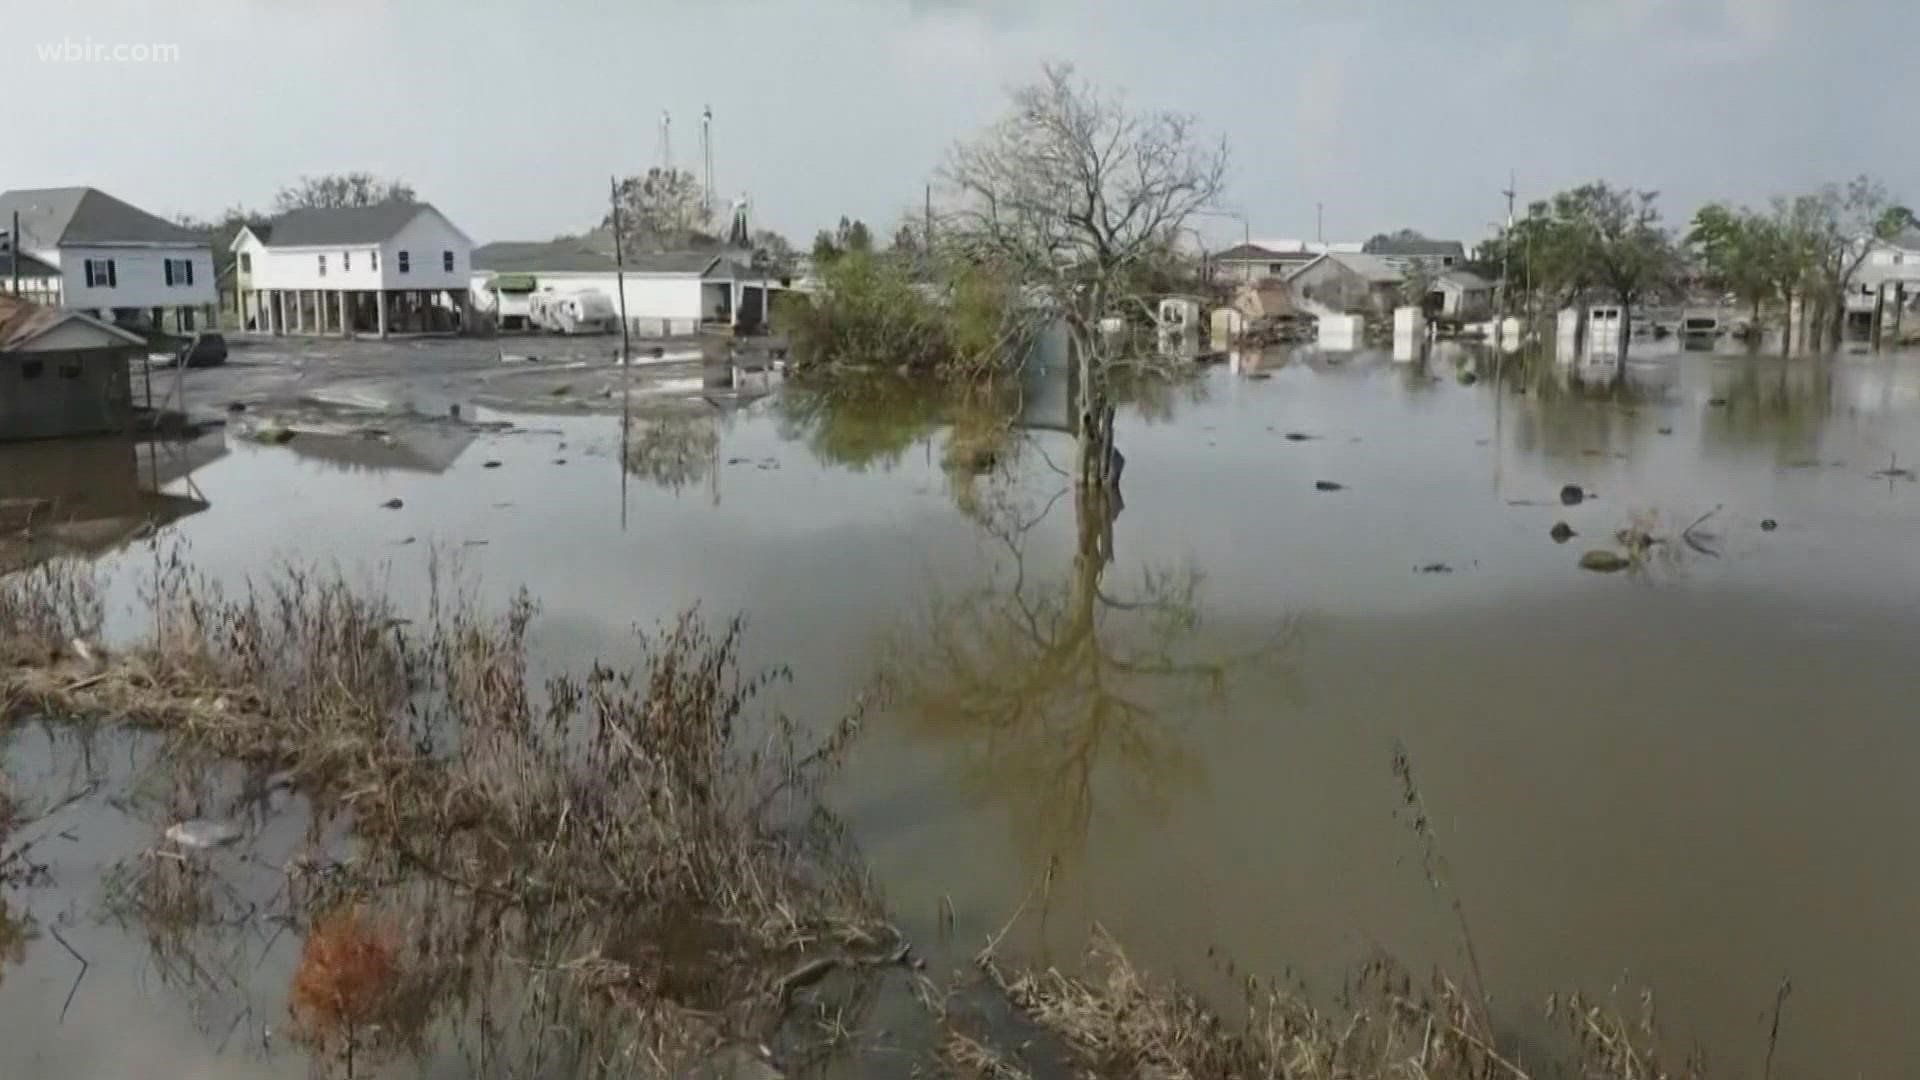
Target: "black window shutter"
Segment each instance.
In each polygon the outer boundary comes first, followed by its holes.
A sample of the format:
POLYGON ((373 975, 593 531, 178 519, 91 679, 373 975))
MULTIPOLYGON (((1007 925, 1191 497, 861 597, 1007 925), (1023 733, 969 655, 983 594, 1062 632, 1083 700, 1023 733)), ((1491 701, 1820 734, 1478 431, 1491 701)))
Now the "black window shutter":
POLYGON ((189 286, 194 284, 193 265, 191 259, 187 259, 184 263, 186 274, 185 284, 189 286))
POLYGON ((175 284, 174 267, 174 260, 166 259, 163 262, 165 284, 170 287, 175 284))
POLYGON ((112 259, 107 259, 108 281, 108 287, 117 287, 117 271, 116 260, 112 259))
POLYGON ((94 264, 92 260, 85 260, 83 264, 84 269, 85 283, 88 288, 95 287, 94 268, 94 264))

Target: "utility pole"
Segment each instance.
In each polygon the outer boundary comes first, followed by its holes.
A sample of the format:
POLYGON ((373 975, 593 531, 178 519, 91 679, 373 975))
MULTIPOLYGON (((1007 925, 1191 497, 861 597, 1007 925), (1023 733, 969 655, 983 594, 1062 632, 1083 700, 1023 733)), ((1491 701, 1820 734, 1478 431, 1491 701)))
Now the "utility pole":
POLYGON ((623 232, 622 227, 619 183, 617 177, 610 177, 610 213, 615 243, 616 276, 621 324, 621 340, 620 363, 622 382, 622 441, 619 468, 621 479, 621 507, 622 529, 626 529, 627 505, 627 457, 630 440, 631 413, 630 408, 630 392, 631 384, 629 368, 630 336, 624 282, 623 232))
POLYGON ((7 250, 10 258, 11 272, 11 294, 18 299, 20 292, 20 278, 21 236, 19 211, 12 212, 11 229, 8 234, 7 250))
POLYGON ((671 117, 668 111, 663 110, 660 121, 659 140, 660 167, 663 172, 671 172, 673 165, 671 143, 671 117))
POLYGON ((1324 246, 1324 203, 1316 202, 1316 242, 1324 246))
POLYGON ((1510 307, 1510 260, 1511 236, 1515 221, 1514 212, 1517 185, 1514 172, 1510 169, 1509 185, 1503 190, 1507 203, 1506 232, 1502 240, 1502 267, 1499 291, 1499 322, 1496 327, 1495 338, 1496 344, 1502 344, 1510 307))
POLYGON ((925 186, 925 207, 924 211, 925 233, 925 246, 930 259, 934 243, 934 233, 933 214, 931 200, 931 184, 925 186))
POLYGON ((703 180, 703 212, 710 217, 712 212, 714 187, 713 178, 713 154, 711 138, 711 129, 713 114, 709 104, 703 111, 701 132, 704 175, 703 180))

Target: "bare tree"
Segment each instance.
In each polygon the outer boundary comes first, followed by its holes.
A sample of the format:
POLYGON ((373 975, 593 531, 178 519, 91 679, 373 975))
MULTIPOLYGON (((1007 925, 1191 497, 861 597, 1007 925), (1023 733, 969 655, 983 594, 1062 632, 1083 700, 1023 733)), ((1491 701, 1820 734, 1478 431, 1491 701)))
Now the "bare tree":
POLYGON ((942 233, 964 258, 1000 266, 1066 323, 1078 363, 1077 385, 1079 452, 1075 480, 1082 485, 1117 486, 1123 461, 1113 443, 1114 406, 1109 386, 1115 367, 1145 359, 1129 336, 1103 332, 1104 319, 1135 319, 1148 309, 1145 284, 1179 257, 1177 240, 1192 215, 1217 200, 1228 163, 1225 144, 1204 142, 1191 116, 1130 111, 1123 102, 1078 79, 1069 65, 1049 65, 1038 82, 1015 90, 1008 114, 978 137, 953 149, 942 176, 950 203, 942 233))
MULTIPOLYGON (((618 186, 618 196, 624 229, 624 245, 628 254, 717 246, 719 240, 713 233, 713 215, 704 198, 704 189, 697 177, 683 170, 654 167, 644 174, 620 179, 618 186)), ((610 212, 602 222, 602 229, 611 229, 613 216, 610 212)))
POLYGON ((275 199, 275 213, 285 213, 297 209, 359 207, 391 202, 412 203, 418 198, 411 185, 400 179, 382 179, 364 171, 318 176, 304 176, 295 184, 281 188, 275 199))
POLYGON ((1827 184, 1814 197, 1810 207, 1803 205, 1803 216, 1810 218, 1807 238, 1813 253, 1813 285, 1821 307, 1818 324, 1836 346, 1844 330, 1847 297, 1861 268, 1879 241, 1890 240, 1913 222, 1911 211, 1893 203, 1884 184, 1862 174, 1843 185, 1827 184))

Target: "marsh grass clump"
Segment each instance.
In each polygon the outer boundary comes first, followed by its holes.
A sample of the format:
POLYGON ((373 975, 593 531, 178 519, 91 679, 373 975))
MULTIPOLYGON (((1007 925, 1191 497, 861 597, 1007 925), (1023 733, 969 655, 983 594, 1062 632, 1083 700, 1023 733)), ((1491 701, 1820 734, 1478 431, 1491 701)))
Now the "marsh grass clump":
POLYGON ((1219 1014, 1173 981, 1153 978, 1138 970, 1107 932, 1096 927, 1084 964, 1076 975, 1058 970, 1007 972, 989 955, 980 960, 985 973, 1024 1017, 1064 1043, 1069 1061, 1021 1062, 991 1038, 950 1025, 941 1060, 952 1075, 983 1078, 1053 1075, 1062 1065, 1073 1075, 1092 1078, 1228 1078, 1301 1077, 1331 1080, 1532 1080, 1536 1077, 1572 1076, 1590 1080, 1698 1080, 1703 1075, 1692 1058, 1678 1068, 1663 1062, 1649 997, 1638 1021, 1576 996, 1560 1007, 1574 1035, 1568 1061, 1525 1063, 1489 1030, 1477 1001, 1439 972, 1424 984, 1390 961, 1378 958, 1362 967, 1337 1008, 1322 1010, 1293 988, 1247 980, 1240 1015, 1219 1014))
MULTIPOLYGON (((816 791, 858 731, 857 714, 816 735, 756 703, 786 671, 742 672, 738 619, 714 626, 691 611, 638 638, 631 663, 598 663, 534 684, 526 641, 537 607, 524 593, 492 615, 435 562, 427 609, 417 622, 400 617, 384 593, 329 575, 291 567, 229 599, 174 555, 159 557, 147 590, 151 633, 111 653, 60 644, 97 631, 97 586, 63 572, 0 580, 2 714, 123 722, 291 776, 322 814, 348 814, 357 851, 314 877, 335 904, 356 905, 431 885, 437 907, 469 911, 543 957, 543 977, 661 1023, 634 1028, 629 1043, 660 1063, 726 1038, 764 1038, 803 985, 837 966, 852 970, 906 956, 836 821, 821 808, 816 791)), ((298 1013, 330 1016, 321 976, 368 952, 351 946, 359 924, 325 914, 309 924, 310 976, 293 990, 298 1013)), ((403 984, 428 999, 474 951, 453 929, 422 947, 403 984)), ((336 1009, 348 1029, 359 1029, 359 991, 336 1009)), ((163 883, 185 868, 154 865, 138 881, 163 883)))

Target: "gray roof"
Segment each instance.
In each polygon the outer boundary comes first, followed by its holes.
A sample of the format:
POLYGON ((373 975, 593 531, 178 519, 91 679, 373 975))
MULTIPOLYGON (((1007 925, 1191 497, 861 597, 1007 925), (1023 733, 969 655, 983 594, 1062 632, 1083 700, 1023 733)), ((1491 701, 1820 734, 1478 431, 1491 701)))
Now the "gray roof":
POLYGON ((89 186, 64 188, 20 189, 0 193, 0 220, 8 220, 16 210, 20 215, 23 247, 45 249, 68 245, 159 244, 184 244, 205 245, 205 238, 89 186))
POLYGON ((363 207, 309 208, 291 211, 276 218, 265 227, 252 230, 262 242, 274 247, 325 247, 361 244, 376 244, 391 238, 421 213, 434 209, 427 203, 385 202, 363 207))
POLYGON ((1433 240, 1424 238, 1414 239, 1383 238, 1368 241, 1363 247, 1363 253, 1371 255, 1407 257, 1441 257, 1450 256, 1463 259, 1465 255, 1463 243, 1456 241, 1433 240))
MULTIPOLYGON (((1405 280, 1405 274, 1384 259, 1375 255, 1341 252, 1325 254, 1321 259, 1330 260, 1373 284, 1399 284, 1405 280)), ((1295 277, 1322 261, 1317 259, 1295 271, 1295 277)))
MULTIPOLYGON (((60 272, 57 268, 25 252, 18 253, 20 277, 27 278, 59 277, 60 272)), ((9 279, 13 273, 15 255, 0 250, 0 280, 9 279)))
POLYGON ((1453 284, 1465 290, 1472 291, 1481 291, 1493 289, 1492 283, 1472 272, 1463 270, 1450 270, 1440 276, 1439 280, 1443 282, 1453 284))
MULTIPOLYGON (((477 270, 509 273, 613 273, 617 266, 610 237, 596 233, 588 236, 540 242, 496 242, 474 249, 471 265, 477 270)), ((728 269, 731 265, 720 253, 689 251, 630 255, 624 261, 625 272, 636 274, 685 275, 729 279, 736 275, 728 269)))

